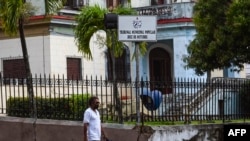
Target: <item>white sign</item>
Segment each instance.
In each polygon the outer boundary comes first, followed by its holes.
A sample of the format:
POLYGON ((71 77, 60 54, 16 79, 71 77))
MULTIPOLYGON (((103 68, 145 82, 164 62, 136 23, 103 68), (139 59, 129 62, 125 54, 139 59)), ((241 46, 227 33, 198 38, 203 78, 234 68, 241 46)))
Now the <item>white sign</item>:
POLYGON ((125 16, 119 15, 118 18, 118 40, 121 41, 154 41, 158 40, 156 39, 157 29, 156 30, 157 24, 157 17, 155 16, 125 16))

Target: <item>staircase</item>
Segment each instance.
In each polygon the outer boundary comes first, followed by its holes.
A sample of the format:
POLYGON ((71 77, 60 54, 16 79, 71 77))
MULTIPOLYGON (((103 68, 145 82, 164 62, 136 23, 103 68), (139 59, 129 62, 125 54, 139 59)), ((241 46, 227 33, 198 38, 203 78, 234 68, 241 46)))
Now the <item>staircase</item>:
POLYGON ((210 83, 206 83, 205 82, 203 86, 200 86, 200 90, 195 93, 192 94, 188 93, 179 93, 169 94, 165 96, 164 95, 163 103, 165 103, 165 114, 166 118, 168 118, 172 120, 187 120, 192 114, 192 118, 198 119, 203 113, 199 115, 197 112, 206 106, 208 102, 214 94, 222 93, 222 89, 226 90, 230 90, 234 89, 233 85, 234 86, 242 84, 246 79, 234 78, 224 78, 216 77, 209 80, 211 81, 210 83))

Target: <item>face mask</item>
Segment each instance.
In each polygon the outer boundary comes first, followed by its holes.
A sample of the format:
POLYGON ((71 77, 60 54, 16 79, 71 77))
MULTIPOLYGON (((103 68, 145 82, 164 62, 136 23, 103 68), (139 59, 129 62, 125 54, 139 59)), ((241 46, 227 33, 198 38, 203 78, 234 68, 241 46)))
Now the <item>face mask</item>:
POLYGON ((99 107, 99 102, 95 102, 93 107, 95 108, 93 109, 98 109, 99 107))
POLYGON ((95 105, 94 108, 94 109, 98 109, 99 107, 99 105, 95 105))

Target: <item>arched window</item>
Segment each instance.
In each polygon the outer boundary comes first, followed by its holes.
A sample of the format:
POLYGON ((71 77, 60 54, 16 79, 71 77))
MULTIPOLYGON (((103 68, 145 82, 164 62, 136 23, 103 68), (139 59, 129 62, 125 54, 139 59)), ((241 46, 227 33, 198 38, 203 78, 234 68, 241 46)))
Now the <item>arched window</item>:
MULTIPOLYGON (((116 80, 119 81, 129 81, 131 80, 130 67, 130 54, 129 50, 127 46, 124 46, 124 50, 122 56, 115 58, 115 66, 116 80)), ((109 49, 108 49, 106 53, 107 63, 107 79, 111 81, 113 80, 113 65, 111 53, 109 49)))

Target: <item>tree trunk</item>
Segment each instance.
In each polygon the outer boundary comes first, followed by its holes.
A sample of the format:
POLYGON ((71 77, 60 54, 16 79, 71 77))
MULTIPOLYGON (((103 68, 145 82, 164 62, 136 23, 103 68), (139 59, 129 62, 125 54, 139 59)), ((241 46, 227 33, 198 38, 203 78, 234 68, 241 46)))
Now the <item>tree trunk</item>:
POLYGON ((18 27, 20 36, 22 50, 23 54, 23 57, 25 65, 25 69, 27 82, 27 87, 28 93, 30 104, 30 109, 31 115, 29 115, 33 118, 37 118, 36 103, 34 97, 33 89, 32 76, 30 68, 28 52, 27 51, 26 41, 25 39, 23 23, 23 19, 22 16, 19 20, 19 24, 18 22, 19 28, 18 27))

